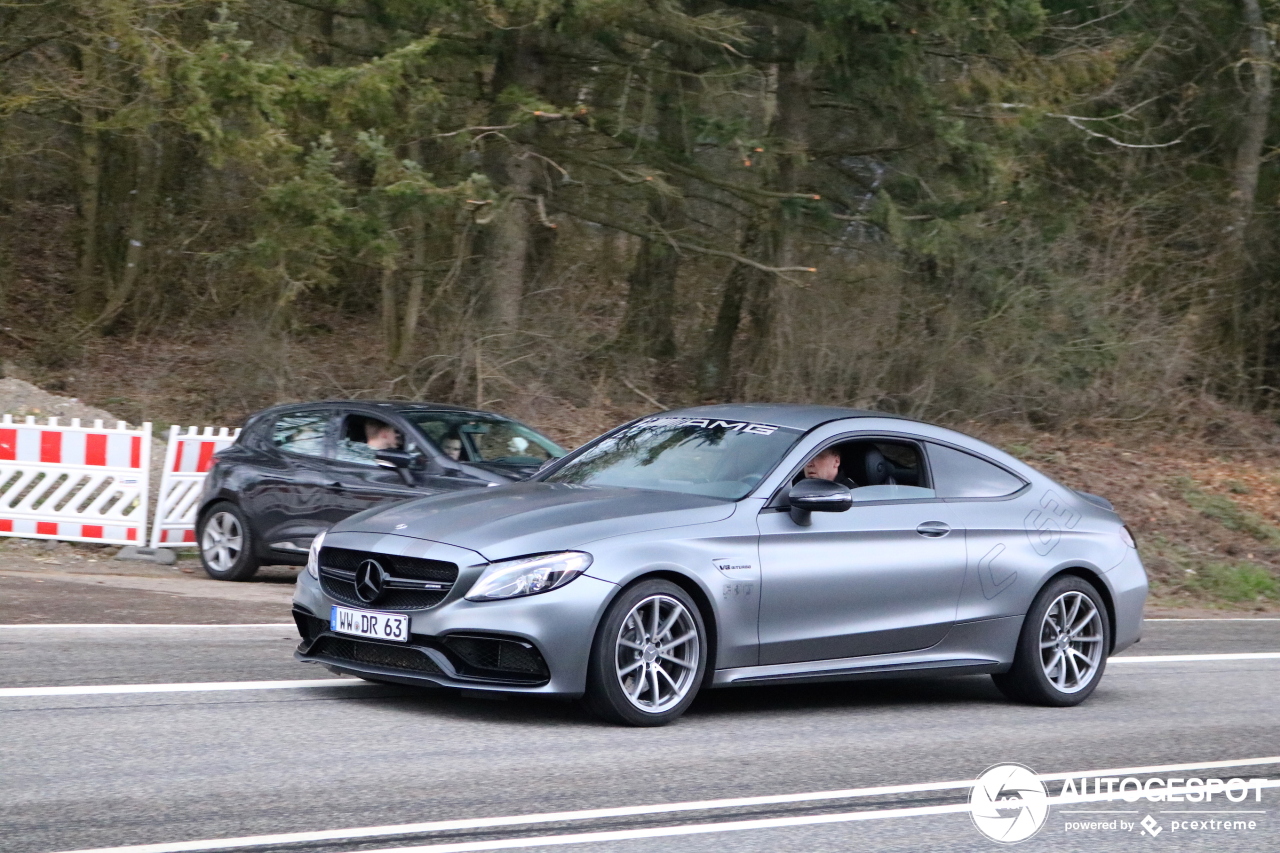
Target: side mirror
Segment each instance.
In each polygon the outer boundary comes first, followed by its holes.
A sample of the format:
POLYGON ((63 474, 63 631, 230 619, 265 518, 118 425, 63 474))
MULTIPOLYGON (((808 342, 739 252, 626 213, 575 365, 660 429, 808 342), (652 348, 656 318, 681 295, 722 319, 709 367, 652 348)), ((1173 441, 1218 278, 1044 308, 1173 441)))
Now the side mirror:
POLYGON ((376 450, 375 455, 376 463, 379 467, 396 470, 404 484, 412 487, 413 483, 408 473, 410 469, 423 468, 423 459, 417 454, 399 450, 376 450))
POLYGON ((419 460, 417 455, 406 451, 385 449, 375 451, 375 457, 377 464, 381 467, 392 469, 406 469, 416 467, 419 460))
POLYGON ((820 479, 804 479, 789 489, 788 496, 790 517, 798 526, 810 526, 812 512, 844 512, 852 506, 852 494, 848 488, 832 481, 820 479))

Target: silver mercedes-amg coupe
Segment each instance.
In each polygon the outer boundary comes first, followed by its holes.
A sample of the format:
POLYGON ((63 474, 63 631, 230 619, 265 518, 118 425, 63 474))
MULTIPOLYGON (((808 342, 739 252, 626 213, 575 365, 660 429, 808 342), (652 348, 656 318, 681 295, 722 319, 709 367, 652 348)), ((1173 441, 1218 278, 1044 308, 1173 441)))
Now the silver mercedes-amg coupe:
POLYGON ((520 483, 416 499, 352 516, 316 538, 294 594, 294 613, 302 638, 296 657, 369 680, 578 697, 600 717, 632 725, 663 725, 685 712, 701 688, 914 675, 989 674, 1008 697, 1053 707, 1079 704, 1097 687, 1108 657, 1139 640, 1148 579, 1129 531, 1105 499, 1071 490, 990 445, 947 429, 873 412, 812 406, 742 404, 699 407, 644 417, 618 427, 520 483))

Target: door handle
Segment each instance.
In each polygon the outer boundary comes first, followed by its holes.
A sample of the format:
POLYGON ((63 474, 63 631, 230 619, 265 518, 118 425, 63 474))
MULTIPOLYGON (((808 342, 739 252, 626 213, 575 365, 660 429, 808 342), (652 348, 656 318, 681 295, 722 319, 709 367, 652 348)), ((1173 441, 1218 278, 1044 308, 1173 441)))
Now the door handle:
POLYGON ((939 538, 945 536, 950 532, 951 528, 945 523, 937 521, 927 521, 920 524, 916 529, 917 533, 928 538, 939 538))
POLYGON ((345 488, 342 482, 335 481, 330 483, 330 487, 336 490, 341 491, 345 488))

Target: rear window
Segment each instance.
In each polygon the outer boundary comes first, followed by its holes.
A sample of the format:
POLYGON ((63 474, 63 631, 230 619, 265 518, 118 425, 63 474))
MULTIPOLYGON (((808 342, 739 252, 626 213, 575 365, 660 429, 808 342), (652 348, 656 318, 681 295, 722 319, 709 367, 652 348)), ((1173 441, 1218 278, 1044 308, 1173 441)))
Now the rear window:
POLYGON ((928 452, 935 491, 940 498, 996 498, 1010 495, 1023 488, 1025 482, 1020 478, 992 463, 971 454, 948 447, 931 443, 928 447, 928 452))

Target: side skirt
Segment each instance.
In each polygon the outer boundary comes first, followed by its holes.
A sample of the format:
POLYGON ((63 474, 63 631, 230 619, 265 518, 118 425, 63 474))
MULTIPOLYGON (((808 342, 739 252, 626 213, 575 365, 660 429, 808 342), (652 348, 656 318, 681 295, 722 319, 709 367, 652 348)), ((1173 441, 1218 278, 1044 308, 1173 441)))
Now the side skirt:
POLYGON ((1016 616, 956 624, 942 642, 927 650, 855 657, 724 669, 715 671, 710 687, 771 683, 775 684, 921 676, 934 677, 1005 672, 1011 664, 1024 617, 1016 616))

